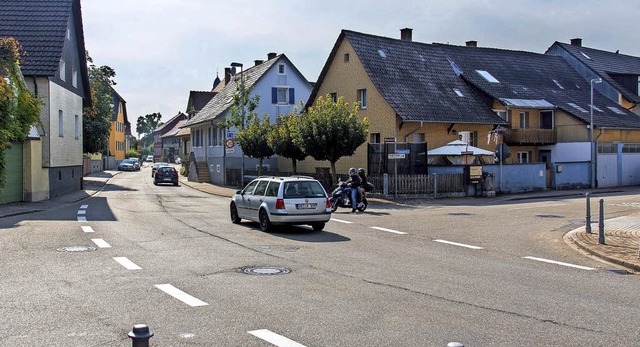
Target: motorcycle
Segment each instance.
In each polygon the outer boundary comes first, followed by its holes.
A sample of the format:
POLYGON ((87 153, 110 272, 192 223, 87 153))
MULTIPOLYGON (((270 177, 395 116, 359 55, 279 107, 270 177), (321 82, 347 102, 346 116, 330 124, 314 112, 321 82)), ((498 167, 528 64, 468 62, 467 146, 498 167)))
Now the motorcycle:
MULTIPOLYGON (((339 207, 352 209, 351 198, 351 189, 345 181, 338 181, 338 187, 332 192, 330 200, 331 206, 331 211, 335 212, 339 207)), ((372 186, 369 182, 368 185, 365 189, 361 190, 360 197, 356 209, 361 212, 365 211, 368 205, 366 197, 366 192, 372 190, 372 186)))

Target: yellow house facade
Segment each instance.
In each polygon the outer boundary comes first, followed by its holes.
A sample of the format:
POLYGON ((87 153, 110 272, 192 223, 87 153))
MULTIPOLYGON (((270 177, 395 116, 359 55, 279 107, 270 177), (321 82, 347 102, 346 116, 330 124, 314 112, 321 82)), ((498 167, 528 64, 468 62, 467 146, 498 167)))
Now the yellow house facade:
POLYGON ((113 94, 114 104, 114 114, 112 117, 111 128, 109 136, 109 151, 108 155, 113 157, 117 161, 124 160, 127 151, 126 144, 126 139, 125 135, 127 118, 126 111, 126 101, 119 96, 115 89, 113 94))

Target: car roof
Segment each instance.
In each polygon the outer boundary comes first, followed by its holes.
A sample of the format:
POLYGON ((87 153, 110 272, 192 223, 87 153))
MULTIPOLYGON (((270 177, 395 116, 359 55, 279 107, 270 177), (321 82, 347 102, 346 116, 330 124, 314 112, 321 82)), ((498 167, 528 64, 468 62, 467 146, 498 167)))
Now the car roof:
POLYGON ((265 180, 280 181, 284 182, 299 181, 318 181, 314 178, 309 176, 260 176, 255 179, 258 180, 265 180))

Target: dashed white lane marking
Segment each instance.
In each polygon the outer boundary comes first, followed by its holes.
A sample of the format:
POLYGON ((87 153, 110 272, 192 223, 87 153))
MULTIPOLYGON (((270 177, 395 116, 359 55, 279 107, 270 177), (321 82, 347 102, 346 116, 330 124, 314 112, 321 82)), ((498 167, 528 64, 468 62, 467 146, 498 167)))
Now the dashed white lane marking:
POLYGON ((105 241, 103 239, 97 238, 95 239, 91 239, 98 247, 103 248, 111 248, 111 245, 110 245, 105 241))
POLYGON ((77 215, 86 215, 86 212, 88 211, 84 210, 78 210, 77 215))
POLYGON ((93 233, 94 231, 92 227, 90 226, 81 226, 81 227, 83 231, 83 232, 88 233, 93 233))
POLYGON ((405 232, 398 231, 396 230, 379 227, 371 227, 369 228, 374 229, 387 232, 404 235, 408 233, 405 232))
POLYGON ((87 221, 86 217, 82 216, 78 216, 77 219, 78 222, 87 222, 87 221))
POLYGON ((266 329, 262 329, 258 330, 248 331, 248 333, 253 335, 274 345, 280 347, 305 347, 305 346, 292 340, 278 334, 272 332, 266 329))
POLYGON ((125 257, 114 257, 113 259, 128 270, 141 270, 142 268, 127 258, 125 257))
POLYGON ((200 306, 205 306, 209 304, 196 298, 180 290, 169 284, 161 284, 159 285, 155 285, 157 288, 179 300, 188 305, 193 307, 200 306))
POLYGON ((436 242, 463 247, 478 250, 480 250, 484 248, 482 247, 476 246, 460 243, 449 241, 438 239, 434 240, 436 242))
POLYGON ((334 221, 347 224, 351 224, 354 222, 343 220, 332 218, 329 220, 334 221))
POLYGON ((82 205, 81 204, 80 209, 87 209, 89 205, 82 205))
POLYGON ((537 261, 549 263, 558 265, 570 267, 585 270, 595 270, 595 268, 587 267, 573 264, 556 261, 547 259, 534 257, 530 256, 525 256, 524 259, 534 260, 537 261))
POLYGON ((563 203, 561 204, 553 204, 535 205, 523 207, 520 207, 508 209, 508 211, 525 209, 534 208, 542 208, 559 206, 563 206, 567 205, 563 203))

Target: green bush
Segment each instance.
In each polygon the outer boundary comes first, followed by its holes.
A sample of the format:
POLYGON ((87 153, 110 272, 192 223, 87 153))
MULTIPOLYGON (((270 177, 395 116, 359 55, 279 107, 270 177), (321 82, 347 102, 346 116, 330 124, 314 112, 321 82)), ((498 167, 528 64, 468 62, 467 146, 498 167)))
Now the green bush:
POLYGON ((185 171, 186 171, 184 166, 182 166, 179 171, 180 175, 185 176, 185 171))
POLYGON ((139 158, 140 156, 140 154, 134 149, 129 149, 126 154, 126 157, 129 158, 139 158))

